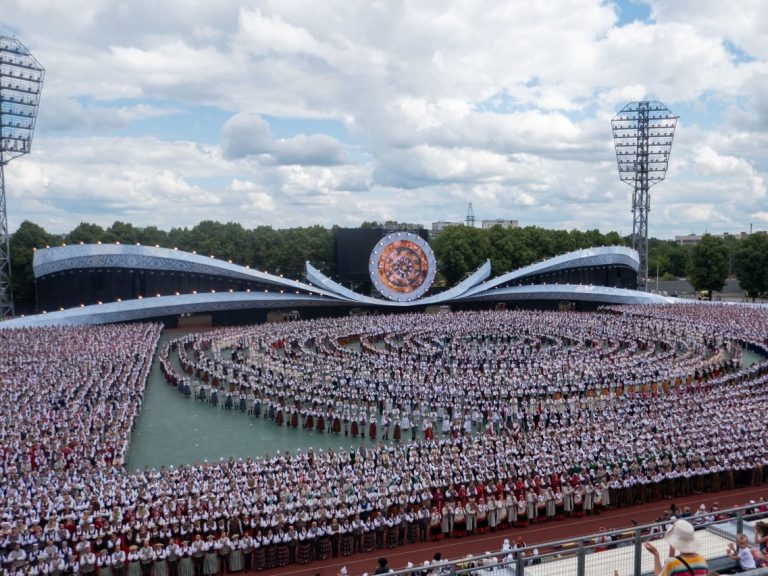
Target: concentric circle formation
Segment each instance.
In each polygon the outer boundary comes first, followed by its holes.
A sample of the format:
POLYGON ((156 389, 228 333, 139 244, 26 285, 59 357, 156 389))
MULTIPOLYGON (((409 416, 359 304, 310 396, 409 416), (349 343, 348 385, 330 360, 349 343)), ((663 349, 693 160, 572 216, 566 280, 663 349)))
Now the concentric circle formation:
POLYGON ((388 235, 379 241, 371 253, 369 264, 370 277, 377 290, 388 299, 399 301, 412 301, 423 295, 430 287, 434 279, 436 271, 436 263, 434 255, 427 242, 417 235, 409 232, 397 232, 388 235))

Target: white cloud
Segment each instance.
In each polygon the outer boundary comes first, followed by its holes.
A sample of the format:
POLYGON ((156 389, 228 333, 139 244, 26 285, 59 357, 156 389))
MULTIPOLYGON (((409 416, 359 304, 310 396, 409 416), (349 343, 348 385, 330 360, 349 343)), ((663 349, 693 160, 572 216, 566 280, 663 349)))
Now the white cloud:
POLYGON ((345 148, 338 140, 324 134, 314 134, 310 135, 300 134, 289 138, 273 139, 269 124, 259 116, 254 114, 238 114, 227 121, 223 126, 221 138, 223 151, 226 157, 232 159, 255 157, 260 163, 318 165, 329 165, 342 164, 348 161, 348 156, 345 148))
POLYGON ((132 122, 176 114, 180 112, 180 108, 170 107, 162 107, 154 105, 141 103, 125 106, 114 107, 94 106, 86 107, 77 99, 53 96, 45 99, 40 108, 39 125, 40 131, 44 133, 62 131, 87 132, 103 132, 125 128, 132 122))
POLYGON ((332 0, 323 3, 219 0, 108 2, 104 0, 42 1, 0 0, 5 29, 18 34, 47 68, 47 78, 33 156, 13 162, 7 170, 12 227, 26 217, 60 229, 85 216, 108 222, 119 219, 168 227, 209 217, 253 223, 252 210, 268 214, 275 225, 355 223, 376 218, 426 221, 462 217, 468 201, 473 200, 479 217, 513 217, 526 224, 628 230, 630 189, 617 178, 609 120, 627 100, 659 97, 682 116, 667 180, 652 191, 651 233, 668 236, 695 228, 726 229, 765 213, 768 133, 768 37, 764 33, 768 8, 758 0, 738 4, 710 0, 652 0, 652 21, 619 26, 617 7, 601 0, 518 2, 355 2, 332 0), (148 130, 146 121, 203 107, 215 109, 226 121, 199 143, 165 132, 168 119, 148 130), (302 127, 303 120, 330 120, 346 129, 345 137, 312 123, 302 127), (289 130, 274 131, 265 117, 293 122, 289 130))
POLYGON ((238 114, 229 119, 223 126, 221 136, 222 146, 225 156, 229 158, 243 158, 252 155, 268 153, 272 147, 272 134, 268 123, 256 114, 238 114))
POLYGON ((654 0, 651 4, 653 17, 658 20, 684 22, 693 26, 702 33, 717 38, 727 39, 750 56, 765 60, 768 56, 768 38, 765 33, 768 28, 768 5, 761 0, 742 0, 737 3, 727 2, 720 0, 654 0))

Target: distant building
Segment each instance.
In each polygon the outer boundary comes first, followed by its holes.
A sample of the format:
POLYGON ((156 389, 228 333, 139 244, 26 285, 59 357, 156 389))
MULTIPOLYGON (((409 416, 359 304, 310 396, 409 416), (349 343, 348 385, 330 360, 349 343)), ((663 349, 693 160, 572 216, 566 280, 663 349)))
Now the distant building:
POLYGON ((518 220, 494 219, 490 220, 482 220, 481 225, 482 229, 489 229, 495 226, 500 226, 505 229, 510 228, 518 228, 518 220))
POLYGON ((675 242, 681 245, 692 245, 696 244, 701 241, 702 235, 688 234, 690 235, 675 235, 675 242))
MULTIPOLYGON (((686 235, 675 235, 675 242, 681 245, 694 245, 699 243, 702 239, 704 235, 690 234, 686 235)), ((725 240, 730 238, 738 240, 743 240, 750 235, 746 232, 741 232, 737 234, 731 234, 727 232, 722 234, 711 234, 711 236, 725 240)))
POLYGON ((429 236, 431 240, 432 239, 436 238, 443 230, 449 227, 458 226, 463 226, 465 223, 461 222, 439 221, 437 222, 432 222, 429 236))
POLYGON ((420 230, 424 229, 424 225, 417 223, 412 223, 392 221, 386 221, 383 227, 385 230, 396 231, 406 231, 417 232, 420 230))

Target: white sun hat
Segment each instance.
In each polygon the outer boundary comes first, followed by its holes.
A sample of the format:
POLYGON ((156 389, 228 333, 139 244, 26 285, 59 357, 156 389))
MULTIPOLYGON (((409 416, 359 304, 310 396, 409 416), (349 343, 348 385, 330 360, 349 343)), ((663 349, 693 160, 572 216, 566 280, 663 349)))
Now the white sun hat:
POLYGON ((677 520, 666 532, 664 539, 670 546, 674 547, 677 552, 682 553, 694 553, 698 552, 699 544, 695 536, 694 528, 687 520, 677 520))

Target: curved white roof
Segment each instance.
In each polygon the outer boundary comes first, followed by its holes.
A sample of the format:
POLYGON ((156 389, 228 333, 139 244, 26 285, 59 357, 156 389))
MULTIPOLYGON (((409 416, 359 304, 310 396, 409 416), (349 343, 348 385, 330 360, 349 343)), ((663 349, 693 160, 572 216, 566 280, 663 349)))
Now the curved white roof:
POLYGON ((499 288, 503 284, 530 276, 569 268, 606 265, 625 265, 637 270, 640 263, 636 251, 622 247, 602 247, 576 251, 537 263, 484 282, 490 276, 491 268, 489 260, 457 285, 439 294, 411 301, 390 301, 358 294, 338 284, 307 263, 306 274, 309 284, 188 252, 155 247, 112 244, 92 244, 57 247, 37 251, 33 260, 36 279, 60 271, 90 267, 147 269, 209 274, 255 281, 274 285, 281 292, 227 292, 188 294, 154 297, 93 305, 20 318, 0 323, 0 328, 73 324, 98 324, 141 320, 183 314, 243 309, 318 306, 346 306, 354 304, 395 307, 411 307, 442 303, 494 300, 562 300, 628 304, 647 304, 670 303, 677 300, 644 292, 609 287, 560 284, 530 285, 499 288))
POLYGON ((306 283, 259 271, 218 259, 180 250, 149 246, 118 244, 77 244, 37 250, 34 254, 33 269, 36 279, 52 273, 68 270, 87 268, 122 268, 171 271, 204 274, 254 281, 273 285, 286 289, 307 291, 311 293, 323 293, 323 291, 306 283))
POLYGON ((308 263, 306 263, 306 276, 311 283, 347 300, 362 304, 402 307, 429 305, 443 303, 456 298, 467 292, 470 288, 488 277, 491 272, 491 261, 487 261, 464 280, 452 288, 435 295, 411 301, 404 300, 400 301, 371 297, 359 294, 332 280, 308 263))
POLYGON ((29 316, 17 318, 0 323, 0 328, 9 328, 41 326, 103 324, 134 321, 185 314, 205 313, 218 311, 260 308, 278 308, 316 306, 331 306, 343 304, 339 299, 293 293, 259 292, 217 292, 210 293, 187 294, 142 298, 85 306, 29 316))
POLYGON ((534 275, 538 275, 566 269, 593 266, 616 265, 627 265, 637 272, 639 268, 639 256, 636 250, 625 247, 611 246, 613 247, 597 247, 578 250, 544 260, 494 278, 469 290, 467 295, 472 295, 493 289, 500 285, 534 275))

